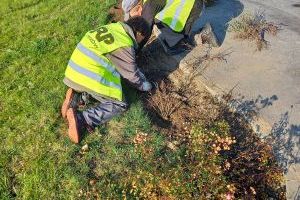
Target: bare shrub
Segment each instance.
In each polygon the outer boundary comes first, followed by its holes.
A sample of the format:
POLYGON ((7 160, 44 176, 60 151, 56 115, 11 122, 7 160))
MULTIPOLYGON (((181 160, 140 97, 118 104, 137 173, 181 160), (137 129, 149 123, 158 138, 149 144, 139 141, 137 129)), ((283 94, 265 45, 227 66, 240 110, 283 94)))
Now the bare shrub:
POLYGON ((278 26, 272 22, 268 22, 265 17, 265 14, 262 12, 258 12, 254 15, 249 13, 244 14, 238 18, 233 20, 229 25, 229 31, 235 32, 236 33, 235 37, 239 39, 246 40, 255 41, 257 48, 257 50, 262 51, 260 50, 264 49, 268 48, 269 43, 265 40, 265 33, 268 33, 272 35, 272 36, 276 36, 279 30, 278 26))
POLYGON ((191 87, 191 83, 189 82, 181 82, 179 86, 179 88, 173 87, 175 86, 171 84, 169 80, 165 79, 165 80, 161 81, 155 93, 155 95, 150 95, 148 101, 150 106, 162 117, 167 120, 169 120, 172 114, 184 105, 191 101, 198 96, 199 92, 188 92, 193 90, 191 87))

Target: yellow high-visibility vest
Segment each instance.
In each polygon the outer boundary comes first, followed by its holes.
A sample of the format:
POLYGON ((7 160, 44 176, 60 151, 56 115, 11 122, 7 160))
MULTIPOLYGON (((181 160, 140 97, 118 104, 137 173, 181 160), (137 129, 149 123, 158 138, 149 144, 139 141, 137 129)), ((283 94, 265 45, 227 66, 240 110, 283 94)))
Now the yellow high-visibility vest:
MULTIPOLYGON (((194 4, 195 0, 166 0, 166 5, 161 12, 160 12, 154 17, 165 24, 169 27, 174 31, 177 32, 181 32, 184 28, 186 23, 194 4)), ((148 0, 144 0, 144 4, 146 1, 148 0)))
POLYGON ((101 27, 96 30, 90 31, 84 36, 74 51, 69 61, 67 68, 65 72, 65 76, 72 81, 94 92, 104 96, 116 99, 121 101, 123 96, 121 82, 121 78, 115 67, 110 60, 105 57, 104 55, 122 47, 129 47, 134 45, 132 38, 127 34, 120 22, 114 23, 101 27))

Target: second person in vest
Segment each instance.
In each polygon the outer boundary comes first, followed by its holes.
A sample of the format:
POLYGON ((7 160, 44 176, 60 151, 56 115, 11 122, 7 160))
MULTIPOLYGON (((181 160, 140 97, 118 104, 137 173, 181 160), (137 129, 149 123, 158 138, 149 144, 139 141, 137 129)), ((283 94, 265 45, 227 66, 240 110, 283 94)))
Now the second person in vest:
MULTIPOLYGON (((122 7, 125 13, 125 21, 131 17, 136 16, 141 16, 148 22, 152 29, 155 23, 160 33, 159 38, 166 53, 172 55, 181 53, 185 51, 189 51, 196 45, 193 38, 194 34, 192 31, 192 26, 199 17, 204 7, 203 0, 122 0, 122 7)), ((210 25, 208 23, 202 30, 200 34, 203 41, 210 44, 215 47, 218 47, 219 45, 210 25)), ((148 38, 143 42, 145 43, 148 38)))
POLYGON ((69 125, 68 134, 69 138, 76 144, 80 141, 85 130, 92 130, 99 125, 108 121, 113 117, 123 112, 127 109, 127 104, 123 90, 121 77, 140 91, 147 91, 151 90, 152 86, 146 79, 137 66, 135 55, 140 43, 152 33, 147 22, 141 17, 130 18, 125 24, 120 22, 102 26, 95 30, 87 32, 75 49, 69 61, 65 74, 64 82, 69 88, 66 94, 65 100, 61 109, 62 116, 67 120, 69 125), (98 105, 89 108, 82 111, 77 110, 76 101, 73 103, 77 93, 84 93, 88 94, 98 101, 98 105))

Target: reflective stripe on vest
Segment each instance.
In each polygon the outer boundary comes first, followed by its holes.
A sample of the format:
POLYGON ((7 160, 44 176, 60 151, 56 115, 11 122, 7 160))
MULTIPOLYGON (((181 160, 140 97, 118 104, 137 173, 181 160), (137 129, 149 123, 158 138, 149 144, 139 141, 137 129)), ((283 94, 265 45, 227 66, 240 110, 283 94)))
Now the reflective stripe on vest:
POLYGON ((84 54, 88 57, 89 57, 95 61, 100 65, 104 67, 114 75, 114 76, 119 78, 120 76, 120 75, 112 65, 104 60, 100 57, 98 56, 94 53, 85 47, 84 47, 80 42, 77 46, 78 49, 84 54))
POLYGON ((163 18, 164 20, 167 10, 166 8, 170 7, 171 5, 174 1, 175 0, 168 0, 165 7, 164 7, 162 11, 161 9, 161 13, 160 11, 156 16, 156 18, 162 21, 163 18))
POLYGON ((195 0, 167 0, 166 6, 165 6, 161 12, 156 15, 156 19, 157 19, 167 25, 173 30, 176 32, 181 32, 184 28, 187 20, 193 7, 195 0))
POLYGON ((133 42, 131 38, 124 29, 121 23, 115 23, 98 28, 98 31, 91 31, 86 34, 77 46, 72 55, 65 73, 65 76, 72 81, 96 93, 112 98, 114 98, 121 101, 123 97, 122 92, 121 79, 120 75, 115 68, 109 59, 105 57, 105 54, 109 53, 119 48, 134 46, 133 42))
POLYGON ((107 86, 116 88, 120 90, 122 89, 122 86, 118 84, 116 84, 107 80, 103 77, 100 75, 86 69, 78 65, 71 60, 70 60, 68 64, 71 68, 77 72, 90 78, 91 79, 92 79, 107 86))

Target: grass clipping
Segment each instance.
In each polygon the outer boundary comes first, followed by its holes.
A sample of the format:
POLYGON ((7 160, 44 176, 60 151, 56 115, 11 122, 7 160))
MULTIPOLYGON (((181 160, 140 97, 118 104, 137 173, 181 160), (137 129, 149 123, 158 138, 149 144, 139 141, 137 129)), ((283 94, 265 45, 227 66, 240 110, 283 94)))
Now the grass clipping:
POLYGON ((255 41, 258 50, 260 51, 264 49, 267 49, 269 45, 268 41, 265 40, 265 33, 268 33, 272 35, 272 36, 276 36, 278 32, 279 28, 279 27, 272 22, 268 22, 265 17, 265 14, 262 12, 257 12, 255 15, 248 13, 242 15, 238 18, 233 20, 229 25, 229 31, 234 32, 236 33, 235 38, 246 40, 255 41))

